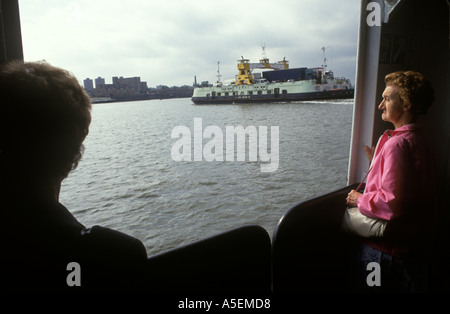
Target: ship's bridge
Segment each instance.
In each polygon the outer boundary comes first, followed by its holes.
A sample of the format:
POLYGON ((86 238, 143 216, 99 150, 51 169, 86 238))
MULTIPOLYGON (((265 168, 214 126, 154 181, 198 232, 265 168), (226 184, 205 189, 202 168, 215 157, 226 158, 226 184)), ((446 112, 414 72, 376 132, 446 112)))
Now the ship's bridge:
POLYGON ((253 83, 253 76, 251 73, 249 59, 244 59, 242 56, 242 60, 238 60, 238 71, 239 71, 237 76, 235 85, 249 85, 253 83))

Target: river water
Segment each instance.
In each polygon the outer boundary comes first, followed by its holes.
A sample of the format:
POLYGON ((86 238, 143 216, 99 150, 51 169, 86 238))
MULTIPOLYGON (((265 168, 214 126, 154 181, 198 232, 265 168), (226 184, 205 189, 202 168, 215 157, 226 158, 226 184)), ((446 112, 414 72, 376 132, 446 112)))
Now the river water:
MULTIPOLYGON (((353 100, 335 100, 272 104, 228 105, 194 105, 189 98, 94 104, 90 132, 85 142, 85 153, 78 167, 63 182, 60 200, 84 226, 100 225, 118 230, 140 239, 146 247, 149 256, 211 236, 230 229, 247 224, 257 224, 263 226, 271 236, 284 212, 297 203, 312 197, 333 191, 346 185, 353 106, 353 100), (184 126, 192 131, 192 151, 194 156, 194 118, 201 118, 202 130, 211 125, 222 130, 225 138, 227 126, 254 127, 260 131, 267 127, 269 141, 271 127, 279 126, 279 161, 277 171, 261 172, 261 158, 256 161, 249 160, 247 143, 246 161, 227 160, 175 161, 172 157, 172 148, 179 139, 170 137, 174 128, 184 126)), ((276 143, 268 141, 268 151, 275 151, 276 143)), ((200 144, 204 146, 212 139, 207 138, 200 144)), ((224 137, 224 158, 226 141, 224 137)))

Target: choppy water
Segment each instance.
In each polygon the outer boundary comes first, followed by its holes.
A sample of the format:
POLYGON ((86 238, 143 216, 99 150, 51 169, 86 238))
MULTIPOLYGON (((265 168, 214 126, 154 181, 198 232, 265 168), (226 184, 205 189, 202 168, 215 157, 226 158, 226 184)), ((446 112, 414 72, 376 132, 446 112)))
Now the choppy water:
POLYGON ((303 200, 340 188, 346 184, 353 104, 353 100, 344 100, 252 105, 193 105, 189 98, 179 99, 99 104, 94 105, 90 133, 85 142, 86 151, 78 167, 63 183, 60 199, 84 226, 100 225, 116 229, 134 236, 142 241, 151 255, 210 236, 246 224, 260 224, 272 235, 280 217, 293 205, 303 200), (226 126, 268 126, 279 126, 279 166, 276 172, 261 172, 260 162, 212 161, 175 162, 171 156, 171 148, 177 140, 171 138, 172 128, 183 124, 194 131, 194 118, 202 118, 203 129, 210 125, 218 126, 225 133, 226 126))

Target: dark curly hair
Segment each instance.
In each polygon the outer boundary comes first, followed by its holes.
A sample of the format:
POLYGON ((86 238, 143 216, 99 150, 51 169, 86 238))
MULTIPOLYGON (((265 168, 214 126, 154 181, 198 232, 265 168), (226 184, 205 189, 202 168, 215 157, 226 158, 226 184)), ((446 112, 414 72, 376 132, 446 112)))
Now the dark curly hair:
POLYGON ((41 178, 54 179, 64 179, 77 165, 82 156, 84 149, 83 142, 88 133, 91 120, 91 104, 90 99, 75 77, 66 70, 52 66, 45 62, 33 62, 13 61, 0 65, 0 157, 2 174, 5 170, 41 178))
POLYGON ((388 87, 390 85, 399 87, 399 94, 403 103, 410 104, 412 112, 418 115, 425 115, 429 107, 431 106, 435 99, 434 95, 434 91, 429 80, 421 73, 413 71, 398 71, 386 75, 385 82, 388 87))

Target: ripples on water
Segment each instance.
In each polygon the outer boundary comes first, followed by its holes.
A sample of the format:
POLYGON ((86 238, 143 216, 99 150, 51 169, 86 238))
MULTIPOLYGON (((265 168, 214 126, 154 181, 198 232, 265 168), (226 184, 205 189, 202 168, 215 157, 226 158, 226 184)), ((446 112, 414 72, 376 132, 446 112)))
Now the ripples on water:
POLYGON ((238 105, 193 105, 189 98, 179 99, 100 104, 94 105, 90 133, 85 142, 86 151, 78 167, 63 183, 60 199, 84 226, 100 225, 116 229, 134 236, 143 241, 150 255, 199 240, 244 224, 260 224, 272 235, 278 221, 290 207, 301 201, 345 186, 347 173, 353 104, 353 100, 320 101, 278 104, 238 105), (274 172, 264 173, 260 172, 260 162, 216 162, 174 162, 171 157, 171 147, 178 140, 170 138, 174 126, 185 125, 193 131, 193 118, 202 118, 203 129, 209 125, 219 126, 225 135, 225 126, 279 126, 279 169, 274 172))

